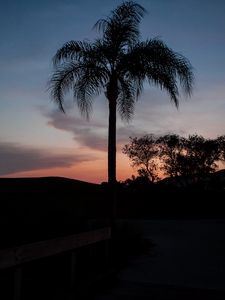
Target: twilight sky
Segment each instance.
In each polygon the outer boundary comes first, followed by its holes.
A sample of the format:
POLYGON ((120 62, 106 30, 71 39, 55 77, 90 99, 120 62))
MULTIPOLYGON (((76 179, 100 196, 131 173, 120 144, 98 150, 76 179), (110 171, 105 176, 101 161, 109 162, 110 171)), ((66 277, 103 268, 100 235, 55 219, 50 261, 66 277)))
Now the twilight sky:
MULTIPOLYGON (((0 177, 51 176, 63 176, 98 183, 107 180, 107 138, 108 116, 107 102, 103 94, 94 100, 93 113, 90 121, 83 120, 70 95, 66 97, 67 115, 62 114, 51 101, 47 90, 47 82, 52 71, 51 60, 57 49, 70 40, 92 40, 98 35, 92 28, 97 20, 108 15, 121 1, 115 0, 8 0, 1 3, 0 16, 0 34, 1 38, 0 53, 0 177)), ((144 92, 136 104, 135 115, 128 125, 118 120, 117 141, 117 180, 123 180, 135 173, 121 149, 129 140, 129 136, 139 136, 149 133, 161 134, 174 133, 186 136, 194 133, 213 138, 225 133, 225 0, 143 0, 138 2, 148 10, 140 26, 143 39, 159 37, 171 48, 187 57, 194 67, 195 85, 192 97, 186 100, 181 94, 179 111, 172 105, 167 94, 147 84, 144 92)))

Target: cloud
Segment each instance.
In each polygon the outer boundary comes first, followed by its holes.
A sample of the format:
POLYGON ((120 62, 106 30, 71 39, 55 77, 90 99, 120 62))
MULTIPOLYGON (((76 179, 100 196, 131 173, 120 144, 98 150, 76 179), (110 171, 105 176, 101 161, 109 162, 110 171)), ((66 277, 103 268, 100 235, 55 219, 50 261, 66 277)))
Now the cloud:
MULTIPOLYGON (((170 102, 169 96, 165 93, 160 93, 156 90, 147 91, 150 93, 145 93, 136 106, 134 117, 129 124, 122 123, 118 117, 117 126, 117 152, 119 153, 125 144, 129 143, 129 137, 138 137, 151 133, 159 135, 163 135, 169 133, 175 133, 184 136, 197 133, 207 137, 214 137, 219 134, 223 134, 224 113, 224 88, 218 87, 211 91, 208 89, 203 92, 196 91, 192 99, 185 101, 182 100, 179 110, 170 102)), ((82 147, 86 147, 90 150, 107 152, 108 143, 108 120, 107 113, 99 107, 96 115, 89 122, 79 116, 75 109, 72 114, 69 106, 68 109, 68 114, 65 115, 58 111, 42 111, 47 119, 48 126, 71 133, 71 137, 82 147)))
POLYGON ((94 121, 88 121, 84 119, 75 116, 65 115, 58 111, 54 111, 50 112, 44 112, 44 114, 48 120, 47 124, 52 127, 61 130, 72 133, 74 140, 79 142, 83 146, 85 146, 94 150, 105 151, 107 147, 107 129, 106 125, 102 122, 94 121))
MULTIPOLYGON (((72 133, 73 139, 77 142, 82 146, 87 147, 92 150, 103 151, 107 151, 108 143, 108 120, 100 117, 101 121, 96 121, 94 120, 88 121, 80 117, 74 116, 67 114, 66 115, 58 111, 47 112, 42 109, 42 112, 48 120, 47 123, 50 126, 57 129, 72 133)), ((117 149, 120 150, 129 140, 129 136, 144 135, 146 132, 141 129, 136 129, 132 124, 128 124, 124 125, 118 119, 117 134, 117 149)))
POLYGON ((4 142, 0 142, 0 176, 25 171, 54 168, 59 167, 66 167, 68 168, 75 164, 78 164, 84 161, 94 160, 93 156, 84 155, 80 154, 76 155, 68 154, 57 154, 51 153, 51 151, 29 147, 14 143, 4 142))

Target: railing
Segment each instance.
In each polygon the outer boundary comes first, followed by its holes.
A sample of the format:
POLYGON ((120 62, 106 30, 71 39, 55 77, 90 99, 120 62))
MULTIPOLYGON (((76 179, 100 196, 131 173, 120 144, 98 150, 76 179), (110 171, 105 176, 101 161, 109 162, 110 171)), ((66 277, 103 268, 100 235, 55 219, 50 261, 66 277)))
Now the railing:
MULTIPOLYGON (((21 297, 22 271, 23 264, 46 257, 48 257, 66 252, 68 251, 71 252, 71 284, 73 284, 75 280, 76 256, 76 249, 102 241, 108 241, 111 236, 111 229, 108 227, 100 229, 86 232, 73 235, 30 244, 24 245, 17 247, 6 249, 0 250, 0 269, 4 269, 14 267, 14 300, 19 300, 21 297)), ((106 262, 108 258, 108 247, 106 242, 105 255, 106 262)))

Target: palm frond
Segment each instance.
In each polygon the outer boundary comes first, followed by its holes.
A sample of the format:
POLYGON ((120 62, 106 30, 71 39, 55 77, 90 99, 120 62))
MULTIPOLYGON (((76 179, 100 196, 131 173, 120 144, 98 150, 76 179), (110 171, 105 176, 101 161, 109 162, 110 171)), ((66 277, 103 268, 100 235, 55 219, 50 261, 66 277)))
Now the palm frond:
POLYGON ((186 95, 187 95, 190 97, 192 93, 194 80, 193 68, 191 64, 187 59, 180 55, 180 60, 178 56, 178 58, 177 71, 179 77, 180 83, 186 95))
POLYGON ((74 63, 67 63, 57 69, 52 76, 49 81, 49 88, 52 100, 56 103, 61 111, 65 112, 63 107, 64 97, 65 93, 66 93, 72 88, 74 81, 76 77, 76 72, 79 72, 79 66, 74 65, 74 63))
POLYGON ((95 23, 95 26, 94 24, 93 29, 97 30, 99 33, 104 32, 105 32, 106 29, 109 24, 109 21, 106 19, 102 19, 104 18, 100 19, 95 23))
POLYGON ((178 109, 179 105, 179 92, 176 79, 174 78, 169 74, 161 72, 157 73, 153 73, 147 74, 148 79, 150 86, 153 82, 154 85, 159 87, 162 90, 166 90, 169 95, 171 100, 175 105, 178 109))
POLYGON ((127 72, 132 78, 134 82, 139 82, 139 86, 142 86, 144 81, 147 79, 151 85, 153 82, 153 84, 167 91, 172 101, 178 108, 178 101, 179 95, 178 82, 180 82, 181 89, 189 96, 190 96, 192 90, 193 78, 192 68, 189 61, 181 55, 173 51, 164 44, 161 40, 155 39, 150 39, 152 40, 143 41, 128 49, 128 52, 124 54, 118 66, 119 69, 127 68, 127 72))
POLYGON ((183 91, 186 95, 190 96, 192 91, 194 79, 193 74, 192 67, 188 59, 187 59, 182 55, 173 51, 173 50, 167 47, 165 43, 158 39, 147 40, 146 44, 142 44, 146 47, 146 52, 147 56, 151 56, 153 58, 152 63, 157 67, 167 73, 168 75, 171 74, 171 79, 175 80, 179 80, 181 87, 183 91))
POLYGON ((73 62, 77 61, 82 60, 85 55, 86 54, 92 49, 92 45, 88 42, 84 41, 70 41, 66 43, 56 52, 56 53, 53 58, 53 63, 54 67, 57 67, 59 64, 70 61, 73 62))
POLYGON ((120 54, 120 59, 117 65, 117 70, 118 74, 126 80, 131 82, 136 92, 135 99, 138 100, 138 98, 143 90, 143 83, 145 79, 146 75, 146 71, 144 66, 141 64, 140 59, 140 53, 134 52, 133 52, 129 50, 128 52, 120 54))
POLYGON ((74 85, 74 98, 78 99, 77 100, 77 104, 82 116, 89 120, 91 112, 92 112, 92 104, 93 96, 87 88, 85 88, 85 84, 83 87, 83 81, 82 84, 77 83, 75 87, 74 85))
POLYGON ((120 5, 113 11, 112 12, 112 18, 119 21, 122 19, 123 19, 131 21, 129 22, 140 23, 141 20, 146 12, 147 12, 145 8, 139 4, 133 1, 128 1, 124 2, 120 5))
POLYGON ((93 97, 99 95, 104 87, 108 79, 108 75, 105 68, 101 66, 96 65, 96 61, 91 61, 84 63, 80 69, 79 77, 74 84, 73 89, 74 93, 74 97, 77 101, 78 106, 82 115, 88 119, 92 108, 92 101, 93 97))
POLYGON ((112 11, 110 16, 105 19, 101 19, 95 24, 94 28, 103 33, 103 39, 106 44, 110 44, 114 48, 118 49, 125 46, 133 44, 138 41, 139 35, 140 37, 139 24, 140 22, 146 12, 146 11, 141 5, 136 3, 132 1, 127 1, 118 6, 115 10, 112 11))
POLYGON ((131 80, 125 80, 122 76, 119 80, 119 94, 117 102, 118 106, 118 110, 122 120, 124 120, 128 122, 131 118, 134 112, 134 105, 136 97, 137 91, 135 86, 131 80))
POLYGON ((96 40, 95 43, 90 44, 86 42, 76 42, 72 41, 64 45, 57 53, 54 59, 55 70, 49 82, 49 88, 51 91, 51 97, 59 106, 60 110, 64 111, 63 102, 64 96, 71 88, 73 91, 75 100, 76 100, 81 113, 83 115, 88 119, 92 108, 92 99, 94 96, 99 94, 106 83, 109 75, 107 67, 107 61, 105 58, 104 48, 100 40, 96 40))

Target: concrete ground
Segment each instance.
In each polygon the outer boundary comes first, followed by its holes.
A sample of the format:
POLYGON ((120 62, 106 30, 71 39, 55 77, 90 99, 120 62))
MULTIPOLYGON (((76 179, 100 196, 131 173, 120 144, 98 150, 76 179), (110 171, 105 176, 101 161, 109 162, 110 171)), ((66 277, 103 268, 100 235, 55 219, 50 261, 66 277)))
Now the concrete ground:
POLYGON ((139 258, 133 262, 131 266, 119 274, 120 280, 125 280, 143 282, 149 282, 157 284, 162 284, 211 289, 225 289, 225 220, 156 220, 150 221, 139 222, 139 226, 143 226, 144 233, 144 237, 152 240, 156 244, 153 255, 146 255, 139 258))
POLYGON ((138 258, 128 267, 118 273, 118 281, 117 286, 107 291, 96 299, 102 300, 119 299, 146 299, 151 296, 151 299, 195 299, 194 294, 196 298, 213 299, 225 299, 225 220, 150 220, 146 221, 132 221, 138 226, 142 228, 146 239, 151 239, 155 246, 151 252, 138 258))

